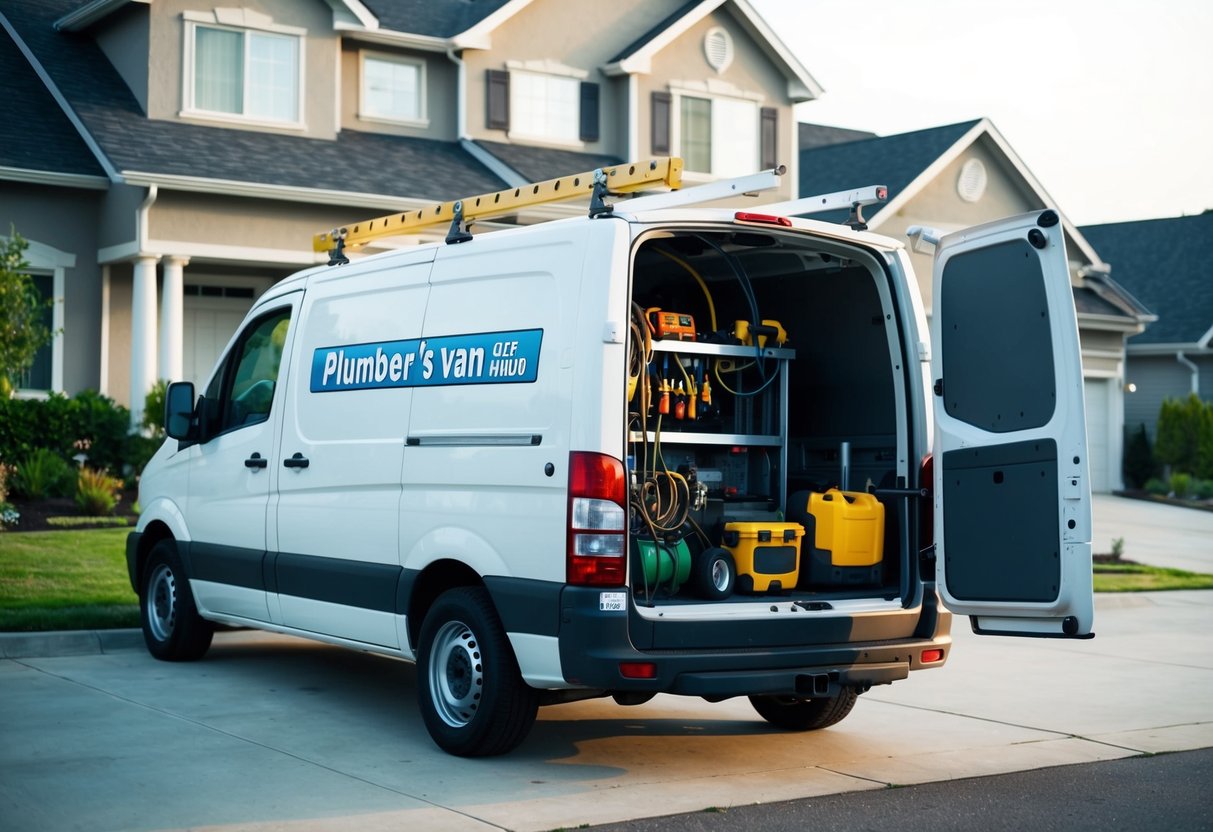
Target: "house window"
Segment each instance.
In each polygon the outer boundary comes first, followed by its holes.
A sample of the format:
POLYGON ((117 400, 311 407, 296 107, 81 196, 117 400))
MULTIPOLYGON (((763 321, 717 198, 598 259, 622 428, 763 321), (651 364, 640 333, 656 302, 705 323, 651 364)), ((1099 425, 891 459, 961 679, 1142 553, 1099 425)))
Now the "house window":
MULTIPOLYGON (((31 365, 21 373, 17 381, 16 387, 23 391, 49 392, 53 389, 52 372, 54 356, 53 343, 47 343, 38 350, 31 365)), ((41 322, 48 332, 55 332, 54 312, 52 301, 54 297, 54 280, 52 275, 45 274, 29 273, 38 296, 43 302, 40 312, 41 322)))
POLYGON ((759 138, 760 120, 758 104, 746 100, 720 97, 710 98, 682 95, 678 107, 678 145, 687 170, 724 177, 745 175, 753 172, 759 168, 759 138))
POLYGON ((300 38, 294 35, 193 24, 190 28, 193 32, 191 110, 271 122, 298 123, 300 110, 300 38))
POLYGON ((361 116, 396 121, 417 123, 425 120, 424 101, 424 63, 390 56, 362 53, 361 116))
POLYGON ((572 143, 579 141, 579 107, 580 85, 578 79, 512 70, 509 79, 511 132, 524 136, 551 141, 572 143))

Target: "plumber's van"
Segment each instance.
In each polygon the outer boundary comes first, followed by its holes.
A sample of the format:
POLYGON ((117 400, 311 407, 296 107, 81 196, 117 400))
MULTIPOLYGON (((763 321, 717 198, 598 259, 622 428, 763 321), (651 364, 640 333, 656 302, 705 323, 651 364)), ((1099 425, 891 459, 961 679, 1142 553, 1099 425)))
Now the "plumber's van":
MULTIPOLYGON (((821 729, 845 718, 861 693, 947 661, 951 613, 967 614, 979 634, 1083 638, 1092 633, 1090 500, 1077 328, 1059 216, 1047 209, 938 238, 930 331, 904 243, 846 225, 799 218, 817 207, 864 202, 853 194, 736 210, 689 204, 756 188, 748 178, 606 204, 638 167, 595 171, 592 214, 477 235, 466 234, 469 199, 434 210, 456 218, 448 243, 422 244, 307 270, 278 283, 257 300, 198 397, 189 382, 170 385, 164 443, 141 477, 141 518, 126 547, 148 649, 161 660, 197 659, 207 651, 215 625, 261 628, 416 661, 421 715, 436 744, 456 755, 502 754, 525 739, 540 706, 603 695, 632 706, 663 692, 718 700, 745 695, 763 719, 787 730, 821 729)), ((363 225, 326 235, 337 261, 363 225)), ((677 159, 640 165, 671 180, 677 159)), ((583 178, 564 178, 566 195, 583 178)))

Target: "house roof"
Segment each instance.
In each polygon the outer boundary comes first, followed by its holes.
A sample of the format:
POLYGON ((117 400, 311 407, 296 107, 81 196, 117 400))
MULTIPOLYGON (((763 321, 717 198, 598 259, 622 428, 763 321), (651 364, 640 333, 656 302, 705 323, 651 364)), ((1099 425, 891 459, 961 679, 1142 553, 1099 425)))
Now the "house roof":
POLYGON ((38 77, 7 31, 0 30, 0 77, 5 78, 6 110, 15 116, 0 120, 0 167, 31 171, 101 177, 105 173, 69 119, 46 91, 38 77))
POLYGON ((53 30, 54 21, 79 4, 74 0, 4 0, 0 13, 12 25, 91 138, 95 158, 113 179, 142 181, 162 176, 301 188, 362 195, 405 196, 441 200, 452 194, 488 192, 502 188, 505 184, 455 143, 343 130, 334 141, 149 119, 98 46, 86 36, 53 30))
POLYGON ((1158 320, 1130 341, 1130 345, 1151 344, 1182 344, 1208 346, 1213 342, 1213 270, 1207 253, 1213 249, 1213 210, 1194 216, 1083 226, 1082 232, 1111 267, 1113 277, 1158 315, 1158 320))
POLYGON ((506 165, 519 173, 527 182, 536 182, 592 170, 602 167, 620 164, 623 160, 610 156, 481 140, 475 142, 506 165))
MULTIPOLYGON (((980 121, 966 122, 882 137, 873 136, 852 141, 842 141, 800 150, 799 163, 799 194, 806 195, 830 193, 854 187, 857 183, 887 185, 890 202, 903 192, 925 171, 949 150, 980 121)), ((846 219, 845 210, 838 217, 829 219, 846 219)))
POLYGON ((362 0, 362 4, 373 13, 378 20, 380 27, 406 33, 441 38, 450 38, 469 30, 512 0, 362 0))
POLYGON ((798 146, 801 151, 842 143, 877 137, 873 132, 808 123, 800 122, 798 126, 798 146))

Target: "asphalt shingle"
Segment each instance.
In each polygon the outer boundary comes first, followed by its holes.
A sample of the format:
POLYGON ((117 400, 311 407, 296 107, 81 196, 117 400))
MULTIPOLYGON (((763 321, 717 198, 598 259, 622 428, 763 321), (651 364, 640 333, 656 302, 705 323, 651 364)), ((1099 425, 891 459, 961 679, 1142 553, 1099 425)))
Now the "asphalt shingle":
POLYGON ((571 174, 591 171, 600 167, 619 164, 624 160, 601 154, 594 154, 481 140, 476 143, 529 181, 541 181, 571 174))
POLYGON ((363 4, 376 16, 382 28, 419 35, 447 38, 464 32, 505 5, 510 0, 363 0, 363 4))
POLYGON ((1161 343, 1194 344, 1213 327, 1213 269, 1208 254, 1213 250, 1213 209, 1195 216, 1084 226, 1080 231, 1112 269, 1111 276, 1158 316, 1158 320, 1132 339, 1131 344, 1152 344, 1161 343))

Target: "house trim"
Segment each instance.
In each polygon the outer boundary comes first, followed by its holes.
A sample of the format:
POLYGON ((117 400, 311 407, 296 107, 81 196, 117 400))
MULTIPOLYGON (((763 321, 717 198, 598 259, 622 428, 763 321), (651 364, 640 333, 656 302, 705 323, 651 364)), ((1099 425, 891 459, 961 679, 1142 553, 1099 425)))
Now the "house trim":
POLYGON ((519 187, 529 184, 529 180, 520 173, 509 166, 473 140, 462 137, 459 141, 462 148, 502 180, 510 187, 519 187))
POLYGON ((98 263, 104 266, 120 262, 128 262, 141 257, 165 258, 178 257, 214 262, 271 264, 276 265, 309 266, 327 261, 327 257, 306 247, 298 249, 282 249, 195 242, 149 239, 140 244, 134 241, 98 249, 97 254, 98 263))
POLYGON ((403 210, 431 205, 432 201, 377 194, 259 183, 236 180, 216 179, 174 174, 165 174, 135 171, 122 171, 119 181, 136 186, 159 186, 172 190, 262 199, 274 199, 287 201, 361 208, 385 208, 389 210, 403 210))
MULTIPOLYGON (((27 266, 26 271, 31 274, 49 275, 52 279, 51 369, 50 392, 63 392, 64 362, 64 338, 66 283, 66 270, 76 266, 77 256, 34 240, 28 240, 24 256, 27 266)), ((45 391, 37 390, 17 391, 24 396, 40 396, 45 391)))
POLYGON ((110 185, 110 180, 105 177, 85 174, 74 174, 12 167, 0 166, 0 180, 22 182, 33 184, 85 189, 106 190, 110 185))
POLYGON ((466 48, 487 50, 491 48, 491 34, 496 28, 522 10, 529 6, 532 0, 511 0, 494 12, 481 20, 471 27, 451 39, 453 45, 459 48, 466 48))

